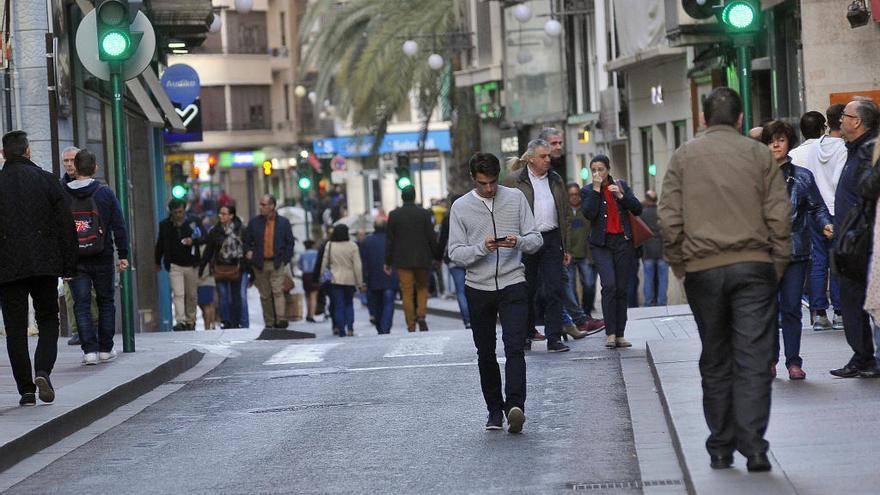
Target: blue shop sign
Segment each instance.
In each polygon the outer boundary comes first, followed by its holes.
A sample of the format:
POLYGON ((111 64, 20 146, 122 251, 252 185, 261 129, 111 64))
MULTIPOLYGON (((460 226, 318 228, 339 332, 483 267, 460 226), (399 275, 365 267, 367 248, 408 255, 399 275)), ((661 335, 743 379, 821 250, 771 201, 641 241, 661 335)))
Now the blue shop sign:
POLYGON ((200 80, 198 74, 191 66, 184 64, 174 64, 166 69, 163 73, 161 78, 161 82, 168 96, 171 101, 179 104, 182 109, 195 101, 199 97, 200 87, 200 80))
MULTIPOLYGON (((313 141, 313 150, 315 154, 322 155, 328 154, 339 155, 347 158, 352 157, 367 156, 373 143, 373 136, 348 136, 317 139, 313 141)), ((392 133, 385 136, 379 150, 380 154, 389 153, 418 152, 419 132, 409 132, 407 133, 392 133)), ((446 152, 451 152, 451 145, 450 134, 448 130, 429 131, 425 144, 425 149, 446 152)))

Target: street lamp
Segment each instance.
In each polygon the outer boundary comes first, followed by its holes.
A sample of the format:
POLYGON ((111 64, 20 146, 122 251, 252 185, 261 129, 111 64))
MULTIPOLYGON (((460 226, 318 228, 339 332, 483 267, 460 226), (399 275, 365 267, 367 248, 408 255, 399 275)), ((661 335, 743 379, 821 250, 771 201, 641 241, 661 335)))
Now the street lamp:
POLYGON ((416 41, 412 40, 406 40, 404 43, 402 48, 404 53, 408 56, 412 57, 417 53, 418 49, 418 45, 416 41))
POLYGON ((220 15, 214 12, 212 21, 209 28, 209 33, 216 33, 220 31, 222 26, 222 20, 220 15))
POLYGON ((250 13, 253 7, 253 0, 235 0, 234 4, 235 10, 240 13, 245 14, 250 13))
POLYGON ((550 19, 545 23, 544 28, 544 32, 549 36, 554 37, 558 37, 562 32, 562 24, 558 20, 554 19, 550 19))
POLYGON ((294 95, 299 98, 305 97, 307 94, 307 89, 302 85, 297 85, 294 89, 294 95))
POLYGON ((514 14, 515 18, 521 23, 525 23, 529 21, 532 17, 532 11, 530 7, 526 4, 520 4, 515 7, 514 14))
POLYGON ((529 50, 525 49, 521 49, 517 54, 517 62, 521 65, 526 64, 533 60, 533 56, 529 50))
POLYGON ((439 70, 443 68, 444 64, 443 57, 438 54, 434 53, 429 56, 428 60, 428 64, 431 69, 435 70, 439 70))

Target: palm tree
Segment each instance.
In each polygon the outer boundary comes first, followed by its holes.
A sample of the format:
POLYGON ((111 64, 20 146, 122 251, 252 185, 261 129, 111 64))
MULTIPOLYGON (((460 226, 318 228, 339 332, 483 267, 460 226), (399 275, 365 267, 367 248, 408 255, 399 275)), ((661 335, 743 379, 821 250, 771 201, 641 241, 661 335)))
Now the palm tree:
MULTIPOLYGON (((442 73, 429 68, 425 56, 408 57, 402 50, 403 41, 410 36, 422 41, 435 34, 457 31, 460 25, 460 0, 433 0, 429 2, 406 0, 351 0, 340 2, 320 0, 310 5, 300 29, 303 45, 307 45, 303 60, 303 67, 314 67, 317 73, 316 87, 317 101, 322 101, 332 92, 340 117, 348 119, 354 128, 368 131, 374 138, 369 160, 376 160, 390 118, 408 102, 411 92, 416 91, 419 113, 423 117, 420 142, 422 155, 429 122, 441 99, 442 73)), ((450 90, 448 97, 454 130, 461 117, 454 92, 450 90)), ((450 171, 450 191, 461 189, 453 185, 461 181, 450 171)), ((443 85, 448 88, 455 88, 448 70, 449 78, 443 85)), ((462 162, 453 152, 453 164, 462 162)))

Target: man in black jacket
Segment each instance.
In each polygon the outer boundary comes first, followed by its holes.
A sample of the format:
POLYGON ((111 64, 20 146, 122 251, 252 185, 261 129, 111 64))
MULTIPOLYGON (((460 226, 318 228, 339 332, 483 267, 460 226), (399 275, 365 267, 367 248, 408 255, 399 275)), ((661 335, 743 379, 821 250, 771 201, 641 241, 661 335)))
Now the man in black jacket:
POLYGON ((285 278, 290 272, 289 264, 292 259, 295 241, 290 223, 285 217, 278 215, 276 210, 277 202, 275 197, 267 194, 260 199, 260 214, 252 219, 248 224, 244 241, 246 256, 253 267, 255 284, 259 290, 265 326, 273 328, 287 328, 289 323, 286 313, 286 299, 283 287, 285 278))
POLYGON ((397 269, 402 297, 403 306, 408 332, 414 332, 418 322, 419 331, 429 331, 426 321, 428 290, 428 272, 434 260, 439 258, 436 238, 431 219, 432 215, 430 211, 415 204, 415 189, 411 186, 403 189, 401 194, 404 205, 390 212, 387 224, 385 260, 385 271, 390 275, 393 267, 397 269))
MULTIPOLYGON (((876 104, 869 100, 854 100, 847 104, 841 116, 841 129, 848 151, 848 157, 841 174, 835 194, 835 204, 834 229, 835 235, 843 235, 841 227, 851 209, 861 208, 864 200, 859 193, 859 189, 871 173, 871 158, 873 149, 878 136, 878 125, 880 125, 880 113, 876 104)), ((866 297, 867 283, 865 279, 858 280, 845 276, 839 276, 840 298, 846 339, 853 351, 853 355, 847 364, 841 368, 829 371, 832 375, 843 378, 847 378, 859 376, 874 377, 880 376, 874 356, 874 345, 869 317, 863 308, 866 297)), ((867 273, 868 267, 865 265, 863 273, 867 273)))
POLYGON ((173 298, 176 323, 172 329, 178 331, 195 330, 198 280, 197 269, 200 259, 199 244, 202 234, 197 219, 187 219, 185 211, 186 202, 179 199, 173 199, 168 204, 169 216, 159 223, 159 234, 155 249, 155 268, 158 273, 164 261, 164 267, 168 271, 173 298))
POLYGON ((72 215, 65 202, 65 196, 58 179, 32 162, 27 134, 22 131, 12 131, 3 136, 2 141, 5 162, 0 173, 0 299, 7 335, 7 348, 14 378, 21 396, 20 405, 29 406, 36 405, 35 393, 38 388, 42 402, 52 402, 55 395, 49 377, 56 361, 59 326, 59 311, 57 293, 58 276, 69 278, 75 274, 77 251, 77 242, 72 215), (39 334, 34 360, 34 378, 32 379, 27 337, 28 315, 28 296, 32 297, 39 334))

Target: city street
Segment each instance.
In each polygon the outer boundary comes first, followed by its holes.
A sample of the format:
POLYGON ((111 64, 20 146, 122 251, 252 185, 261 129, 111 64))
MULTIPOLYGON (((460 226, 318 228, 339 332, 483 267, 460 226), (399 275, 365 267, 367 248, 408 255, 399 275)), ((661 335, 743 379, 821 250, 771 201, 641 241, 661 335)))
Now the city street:
POLYGON ((328 324, 296 325, 319 333, 315 341, 254 341, 236 346, 238 353, 207 375, 54 462, 45 469, 10 489, 9 493, 305 493, 547 493, 587 483, 640 481, 640 475, 618 353, 604 350, 598 338, 578 341, 568 354, 546 354, 539 343, 528 357, 527 421, 522 436, 484 429, 486 413, 480 391, 474 350, 469 331, 457 328, 458 320, 435 317, 429 333, 401 334, 399 325, 389 336, 378 336, 368 328, 366 311, 358 310, 356 338, 330 337, 328 324))

